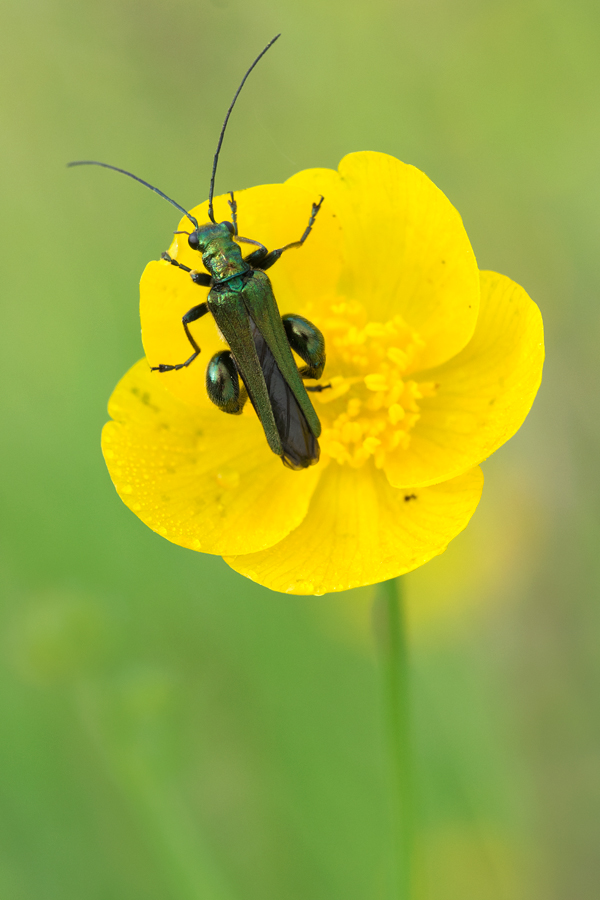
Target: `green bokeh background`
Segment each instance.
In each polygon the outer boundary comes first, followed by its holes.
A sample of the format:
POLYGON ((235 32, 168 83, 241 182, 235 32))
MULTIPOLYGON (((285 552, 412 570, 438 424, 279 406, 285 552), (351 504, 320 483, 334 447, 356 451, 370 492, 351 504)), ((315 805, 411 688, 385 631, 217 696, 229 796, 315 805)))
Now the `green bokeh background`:
POLYGON ((287 597, 261 589, 229 570, 221 560, 178 549, 147 529, 118 501, 100 455, 99 436, 110 391, 141 353, 136 286, 145 263, 167 247, 176 218, 157 198, 123 178, 100 170, 65 170, 68 159, 97 158, 131 169, 190 206, 204 199, 217 132, 241 73, 273 33, 284 35, 250 79, 231 123, 219 173, 220 190, 282 180, 304 167, 334 166, 346 152, 368 148, 388 152, 424 170, 459 208, 482 268, 494 268, 521 282, 543 310, 549 355, 542 391, 521 433, 484 465, 487 488, 471 525, 441 557, 405 579, 410 627, 419 806, 418 900, 597 900, 600 877, 600 615, 598 602, 600 509, 598 350, 600 343, 600 11, 592 0, 344 0, 253 0, 3 0, 0 44, 2 312, 0 335, 2 386, 0 606, 0 896, 9 900, 387 900, 388 820, 376 666, 370 633, 370 590, 317 598, 287 597))

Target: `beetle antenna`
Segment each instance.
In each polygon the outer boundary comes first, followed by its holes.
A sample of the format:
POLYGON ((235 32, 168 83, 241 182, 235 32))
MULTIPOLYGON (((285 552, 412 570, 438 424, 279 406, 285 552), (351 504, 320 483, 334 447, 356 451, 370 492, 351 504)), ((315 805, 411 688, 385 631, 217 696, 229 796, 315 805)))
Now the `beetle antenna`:
POLYGON ((214 216, 213 205, 214 185, 219 155, 223 141, 225 132, 229 118, 239 95, 248 77, 257 64, 279 37, 280 33, 271 40, 254 61, 244 76, 235 94, 232 102, 227 112, 220 134, 213 162, 209 192, 209 199, 208 214, 212 223, 216 224, 214 216))
POLYGON ((125 170, 108 164, 96 161, 85 161, 74 161, 67 164, 67 167, 71 167, 83 165, 95 165, 107 168, 123 174, 137 181, 159 195, 183 213, 191 221, 195 228, 199 228, 199 223, 190 213, 160 190, 137 176, 125 170))

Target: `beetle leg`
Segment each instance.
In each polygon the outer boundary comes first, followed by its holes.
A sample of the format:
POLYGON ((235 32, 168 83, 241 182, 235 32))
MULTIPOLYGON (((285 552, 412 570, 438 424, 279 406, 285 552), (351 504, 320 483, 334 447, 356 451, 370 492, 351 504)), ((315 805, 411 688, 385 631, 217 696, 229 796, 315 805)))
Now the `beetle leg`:
POLYGON ((192 281, 200 286, 210 286, 212 280, 210 274, 193 270, 189 267, 175 260, 166 252, 161 254, 161 259, 168 262, 172 265, 189 273, 192 281))
POLYGON ((244 262, 248 263, 254 268, 260 267, 261 262, 268 254, 267 248, 259 242, 251 239, 236 235, 236 240, 240 242, 251 244, 256 246, 258 249, 254 251, 244 258, 244 262))
POLYGON ((237 203, 235 200, 233 190, 230 193, 230 198, 228 202, 231 211, 232 217, 232 221, 234 228, 234 235, 238 235, 237 210, 237 203))
POLYGON ((228 202, 231 210, 234 229, 234 235, 237 241, 244 243, 251 244, 259 248, 244 258, 244 262, 248 263, 253 267, 257 267, 257 264, 267 256, 268 252, 267 248, 258 241, 241 236, 238 233, 237 210, 237 203, 234 198, 234 193, 230 191, 230 199, 228 202))
POLYGON ((262 246, 255 251, 244 258, 244 262, 248 263, 254 268, 262 268, 262 262, 268 254, 267 247, 262 246))
POLYGON ((179 370, 190 365, 193 360, 200 354, 201 349, 189 330, 188 324, 199 319, 209 312, 207 303, 201 303, 188 311, 182 318, 182 323, 187 337, 189 341, 194 349, 194 353, 183 363, 174 365, 162 364, 150 368, 153 371, 166 372, 168 371, 179 370))
POLYGON ((255 268, 258 268, 264 271, 272 266, 281 256, 285 251, 293 248, 297 248, 301 247, 309 235, 311 231, 324 199, 322 195, 318 203, 313 203, 311 213, 308 224, 300 240, 288 244, 281 248, 272 251, 265 256, 262 260, 255 264, 253 264, 255 268))
POLYGON ((307 365, 299 369, 301 377, 318 379, 322 375, 326 359, 324 337, 318 328, 302 316, 290 314, 282 316, 282 323, 290 346, 307 365))
POLYGON ((224 412, 237 415, 241 413, 248 396, 245 386, 240 391, 240 382, 238 372, 231 351, 227 350, 222 350, 214 354, 209 363, 206 373, 206 387, 209 398, 216 406, 224 412))

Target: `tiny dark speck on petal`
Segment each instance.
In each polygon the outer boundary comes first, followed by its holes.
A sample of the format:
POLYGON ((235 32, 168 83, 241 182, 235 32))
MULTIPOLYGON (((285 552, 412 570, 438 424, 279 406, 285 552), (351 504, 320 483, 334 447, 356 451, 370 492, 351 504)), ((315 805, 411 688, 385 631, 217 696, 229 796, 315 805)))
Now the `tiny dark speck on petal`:
POLYGON ((405 495, 404 497, 404 501, 406 502, 417 499, 417 495, 413 493, 414 494, 405 495))
POLYGON ((134 396, 138 397, 143 404, 147 406, 151 409, 156 412, 160 411, 159 407, 151 403, 151 396, 149 392, 141 393, 140 388, 135 387, 130 389, 134 396))

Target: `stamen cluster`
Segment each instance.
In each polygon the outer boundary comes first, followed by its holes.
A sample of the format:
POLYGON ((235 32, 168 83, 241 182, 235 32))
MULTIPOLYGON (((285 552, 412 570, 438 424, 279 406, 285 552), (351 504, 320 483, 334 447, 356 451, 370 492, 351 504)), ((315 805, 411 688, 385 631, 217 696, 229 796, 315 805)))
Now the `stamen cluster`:
POLYGON ((418 401, 424 397, 435 395, 437 385, 433 382, 415 380, 406 375, 412 371, 424 342, 399 314, 386 322, 369 321, 366 309, 358 301, 338 299, 330 304, 321 321, 328 351, 327 378, 321 380, 332 387, 316 396, 323 428, 320 441, 323 453, 337 462, 359 468, 372 456, 378 469, 384 466, 387 453, 399 447, 409 448, 410 433, 420 416, 418 401))

